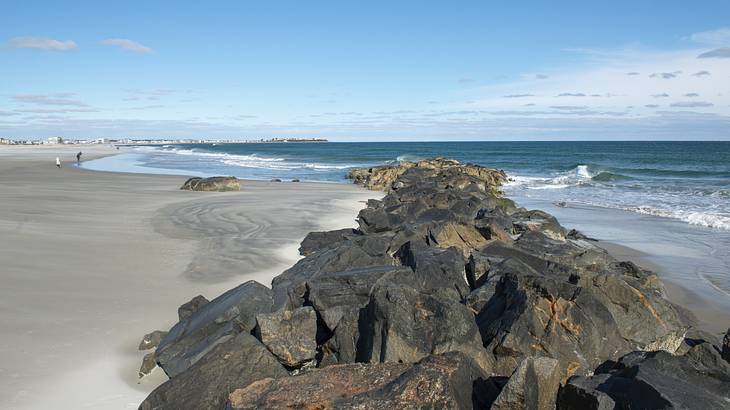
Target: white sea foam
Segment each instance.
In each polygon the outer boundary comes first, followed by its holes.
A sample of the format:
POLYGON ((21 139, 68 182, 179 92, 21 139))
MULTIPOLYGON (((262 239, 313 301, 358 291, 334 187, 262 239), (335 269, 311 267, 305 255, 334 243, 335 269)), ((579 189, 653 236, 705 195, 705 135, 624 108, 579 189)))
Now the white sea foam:
POLYGON ((650 206, 639 206, 635 207, 617 207, 617 208, 648 215, 677 219, 693 225, 725 230, 730 230, 730 216, 721 215, 711 212, 707 212, 683 210, 670 210, 658 208, 650 206))
POLYGON ((515 190, 528 193, 532 191, 537 196, 555 201, 579 203, 592 206, 617 209, 643 214, 679 220, 692 225, 724 230, 730 230, 730 208, 721 202, 728 197, 729 191, 725 189, 702 191, 675 191, 676 187, 651 187, 633 184, 622 187, 594 180, 601 173, 582 164, 568 171, 546 177, 540 176, 509 175, 509 180, 505 185, 506 191, 515 190), (592 187, 593 189, 585 190, 581 188, 592 187))
POLYGON ((187 149, 177 148, 173 146, 163 146, 162 148, 158 147, 139 147, 142 148, 149 148, 155 151, 184 156, 188 156, 208 159, 219 162, 226 165, 245 168, 264 169, 279 171, 294 171, 298 169, 307 169, 315 171, 320 171, 343 170, 359 166, 359 164, 326 164, 306 162, 301 162, 279 157, 269 157, 256 154, 235 154, 211 152, 194 149, 187 149))
POLYGON ((504 186, 526 189, 544 190, 545 189, 561 189, 584 184, 590 183, 591 179, 598 173, 592 173, 587 165, 580 165, 568 171, 556 174, 551 177, 519 176, 521 175, 508 175, 509 180, 504 186))

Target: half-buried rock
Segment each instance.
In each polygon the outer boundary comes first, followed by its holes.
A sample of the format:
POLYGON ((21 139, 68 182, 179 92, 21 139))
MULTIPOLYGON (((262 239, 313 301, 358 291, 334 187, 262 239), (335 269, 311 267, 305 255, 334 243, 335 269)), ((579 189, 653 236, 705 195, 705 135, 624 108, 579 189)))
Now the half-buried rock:
POLYGON ((181 186, 180 190, 201 191, 215 191, 219 192, 230 191, 240 191, 240 181, 235 177, 226 177, 220 176, 218 177, 210 177, 206 178, 194 177, 190 178, 181 186))
POLYGON ((296 368, 301 366, 315 358, 317 346, 316 342, 317 322, 316 314, 313 308, 308 306, 292 310, 283 310, 268 314, 260 314, 256 315, 257 324, 254 332, 258 339, 277 357, 280 362, 289 368, 296 368))

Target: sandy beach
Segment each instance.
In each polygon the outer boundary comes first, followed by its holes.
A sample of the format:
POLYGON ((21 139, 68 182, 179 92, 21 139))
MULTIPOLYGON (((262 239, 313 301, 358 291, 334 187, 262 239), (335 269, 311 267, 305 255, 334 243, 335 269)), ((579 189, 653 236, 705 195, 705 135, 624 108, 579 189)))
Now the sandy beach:
MULTIPOLYGON (((77 146, 0 147, 0 364, 0 408, 15 409, 48 407, 109 409, 134 408, 165 376, 159 371, 137 385, 136 372, 143 353, 136 350, 142 335, 156 329, 166 329, 176 321, 176 307, 198 294, 211 298, 245 280, 256 279, 264 284, 298 259, 297 245, 308 232, 352 226, 363 201, 378 194, 345 184, 245 182, 241 193, 196 193, 177 190, 186 177, 95 172, 73 166, 77 146), (64 162, 60 170, 53 165, 56 155, 64 162)), ((109 146, 80 147, 86 159, 119 153, 109 146)))

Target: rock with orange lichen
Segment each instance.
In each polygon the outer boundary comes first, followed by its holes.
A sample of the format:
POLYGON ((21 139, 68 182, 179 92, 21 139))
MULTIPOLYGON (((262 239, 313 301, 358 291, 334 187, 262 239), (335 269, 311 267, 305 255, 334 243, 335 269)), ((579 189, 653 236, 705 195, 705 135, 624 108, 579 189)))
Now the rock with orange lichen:
MULTIPOLYGON (((567 264, 569 250, 542 255, 536 249, 562 247, 561 241, 543 236, 539 239, 545 246, 528 248, 517 245, 487 247, 483 252, 491 257, 493 262, 487 275, 499 278, 487 302, 482 304, 477 319, 486 349, 494 354, 496 360, 495 373, 509 375, 525 357, 542 356, 558 359, 565 377, 575 374, 587 374, 603 362, 634 350, 665 350, 673 352, 681 345, 688 327, 677 309, 663 297, 661 289, 653 286, 648 273, 630 268, 603 258, 572 259, 572 263, 567 264)), ((532 232, 531 246, 537 242, 537 232, 532 232)))
POLYGON ((498 390, 481 370, 466 356, 460 353, 454 352, 440 355, 429 356, 415 364, 393 363, 333 365, 323 369, 314 370, 292 377, 263 379, 231 392, 227 409, 234 410, 267 408, 336 409, 344 408, 377 410, 406 409, 464 409, 481 408, 497 395, 498 390))
POLYGON ((284 365, 289 368, 299 367, 314 359, 317 346, 316 342, 317 322, 316 313, 312 307, 302 307, 291 311, 283 310, 271 313, 263 313, 256 316, 257 323, 253 333, 278 359, 284 365))

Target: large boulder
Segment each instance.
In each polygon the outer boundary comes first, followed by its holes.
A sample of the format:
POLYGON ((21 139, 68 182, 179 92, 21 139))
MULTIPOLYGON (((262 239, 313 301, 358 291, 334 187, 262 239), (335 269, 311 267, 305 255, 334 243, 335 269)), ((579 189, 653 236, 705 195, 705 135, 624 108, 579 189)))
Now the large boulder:
POLYGON ((234 386, 246 385, 262 378, 287 376, 288 372, 264 346, 254 337, 246 332, 241 334, 218 345, 184 372, 157 387, 140 405, 140 410, 218 410, 224 408, 228 396, 233 390, 234 386))
POLYGON ((263 313, 256 316, 257 323, 254 332, 256 336, 278 359, 284 365, 288 368, 296 368, 314 359, 317 346, 316 342, 317 318, 314 309, 310 307, 304 307, 293 310, 284 310, 271 313, 263 313))
POLYGON ((603 362, 634 350, 653 350, 662 349, 673 352, 679 348, 688 327, 680 314, 648 277, 639 272, 622 273, 617 270, 608 270, 605 264, 584 264, 574 259, 569 266, 550 260, 554 255, 540 257, 521 249, 495 243, 483 251, 495 260, 488 274, 500 279, 484 293, 491 296, 486 303, 470 300, 470 304, 482 307, 477 316, 484 343, 497 359, 496 372, 505 376, 511 374, 523 358, 537 355, 555 358, 560 361, 565 377, 575 374, 587 374, 603 362))
POLYGON ((543 357, 530 357, 524 359, 509 379, 492 405, 491 410, 509 410, 554 409, 556 396, 562 379, 562 373, 557 360, 543 357))
POLYGON ((350 240, 346 240, 336 247, 328 247, 315 252, 309 256, 300 260, 293 266, 272 280, 272 289, 274 293, 274 305, 276 310, 284 308, 293 309, 304 305, 307 291, 307 282, 321 276, 339 272, 344 273, 379 266, 393 266, 397 264, 392 256, 387 253, 388 242, 376 236, 362 236, 350 240))
POLYGON ((275 379, 262 379, 230 394, 228 408, 237 410, 248 409, 273 408, 342 409, 340 408, 383 410, 400 409, 470 409, 481 406, 480 399, 491 394, 486 375, 466 356, 456 352, 426 357, 415 365, 393 363, 336 365, 319 370, 313 370, 297 376, 275 379))
POLYGON ((361 320, 363 331, 360 335, 357 353, 357 361, 378 362, 395 362, 414 363, 431 354, 459 351, 471 357, 485 372, 491 371, 491 361, 482 345, 472 312, 467 307, 460 303, 458 295, 453 289, 437 289, 431 292, 422 292, 407 286, 386 284, 373 290, 369 303, 361 320))
POLYGON ((180 190, 201 191, 216 191, 220 192, 229 191, 240 191, 240 180, 234 177, 215 176, 217 177, 210 177, 206 178, 194 177, 190 178, 181 186, 180 190))
POLYGON ((360 268, 339 272, 326 273, 313 277, 306 282, 305 304, 309 304, 317 311, 328 330, 333 331, 338 325, 341 317, 350 309, 358 309, 367 305, 372 290, 375 285, 382 282, 389 282, 393 283, 407 281, 413 277, 413 273, 409 268, 400 266, 374 266, 366 268, 360 268))
POLYGON ((256 315, 260 313, 267 313, 272 311, 272 293, 270 289, 254 281, 249 281, 228 291, 196 310, 188 317, 175 324, 158 346, 156 352, 156 360, 169 377, 175 377, 204 356, 217 345, 230 339, 241 332, 251 333, 256 323, 256 315))
POLYGON ((724 336, 721 349, 722 355, 723 358, 730 363, 730 329, 728 329, 728 330, 724 336))
POLYGON ((347 177, 355 183, 373 190, 381 190, 400 189, 409 185, 412 180, 400 181, 400 177, 410 170, 415 170, 419 179, 431 178, 439 179, 447 185, 461 189, 465 188, 475 180, 480 182, 482 186, 498 188, 507 178, 504 172, 475 165, 463 164, 454 160, 442 158, 434 158, 419 161, 415 163, 410 161, 401 161, 397 164, 374 167, 363 169, 355 169, 349 172, 347 177))
POLYGON ((357 230, 350 228, 332 231, 318 232, 310 232, 301 243, 299 249, 299 253, 304 256, 308 256, 318 250, 331 246, 336 245, 345 240, 350 239, 360 234, 357 230))
POLYGON ((558 398, 558 409, 562 410, 610 408, 627 409, 727 409, 730 404, 730 365, 721 358, 715 347, 708 343, 701 343, 691 348, 685 355, 673 355, 664 351, 630 353, 614 363, 607 363, 597 370, 595 375, 587 378, 578 376, 569 379, 565 387, 561 388, 558 398))

